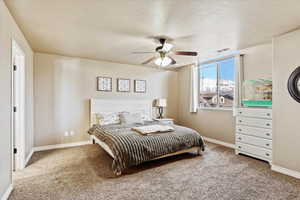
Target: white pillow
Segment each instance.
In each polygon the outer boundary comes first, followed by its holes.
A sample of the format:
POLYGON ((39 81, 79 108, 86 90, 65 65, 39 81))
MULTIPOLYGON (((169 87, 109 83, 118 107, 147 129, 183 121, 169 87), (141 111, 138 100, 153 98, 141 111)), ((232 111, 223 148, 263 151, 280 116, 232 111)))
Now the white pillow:
POLYGON ((145 121, 153 121, 149 116, 149 115, 142 113, 141 114, 142 120, 145 121))
POLYGON ((148 113, 144 110, 137 110, 130 113, 140 113, 143 121, 152 121, 151 116, 150 118, 149 114, 146 114, 148 113))
POLYGON ((120 113, 120 120, 122 124, 143 124, 142 114, 138 112, 136 113, 135 113, 124 112, 120 113))
POLYGON ((119 113, 108 112, 106 113, 97 113, 96 116, 96 122, 100 125, 118 124, 120 123, 120 120, 119 113))

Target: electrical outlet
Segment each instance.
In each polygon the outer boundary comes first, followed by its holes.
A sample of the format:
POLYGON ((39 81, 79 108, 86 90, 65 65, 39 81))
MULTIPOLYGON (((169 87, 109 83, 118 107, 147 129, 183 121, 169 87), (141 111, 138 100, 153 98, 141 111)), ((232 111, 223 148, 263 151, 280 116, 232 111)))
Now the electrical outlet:
POLYGON ((65 131, 64 136, 68 137, 69 136, 69 132, 67 131, 65 131))

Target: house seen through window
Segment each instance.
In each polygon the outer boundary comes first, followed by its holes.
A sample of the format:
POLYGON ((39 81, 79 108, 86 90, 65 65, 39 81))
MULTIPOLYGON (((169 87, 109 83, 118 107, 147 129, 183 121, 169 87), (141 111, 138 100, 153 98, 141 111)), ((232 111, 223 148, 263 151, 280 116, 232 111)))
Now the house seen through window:
POLYGON ((234 58, 229 58, 221 60, 212 62, 200 65, 198 73, 199 77, 199 103, 200 107, 205 108, 231 108, 233 105, 234 96, 235 80, 235 63, 234 58))

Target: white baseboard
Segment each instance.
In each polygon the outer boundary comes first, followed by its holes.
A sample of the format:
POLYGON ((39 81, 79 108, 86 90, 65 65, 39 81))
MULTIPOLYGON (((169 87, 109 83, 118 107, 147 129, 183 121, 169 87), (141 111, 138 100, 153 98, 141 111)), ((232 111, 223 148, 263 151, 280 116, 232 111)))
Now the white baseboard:
POLYGON ((71 147, 79 146, 83 145, 92 144, 92 141, 81 141, 83 142, 68 143, 62 144, 58 144, 52 145, 42 146, 34 147, 33 150, 34 152, 39 151, 49 150, 53 149, 57 149, 71 147))
POLYGON ((25 167, 26 167, 34 152, 33 148, 27 157, 25 161, 25 167))
POLYGON ((212 143, 221 145, 227 147, 235 149, 235 145, 230 143, 228 143, 221 141, 215 139, 209 138, 202 136, 205 141, 210 142, 212 143))
POLYGON ((299 172, 285 168, 275 165, 272 164, 271 167, 272 170, 286 175, 294 177, 298 179, 300 179, 300 172, 299 172))
POLYGON ((7 200, 9 197, 13 189, 13 184, 11 184, 7 189, 6 191, 1 198, 1 200, 7 200))

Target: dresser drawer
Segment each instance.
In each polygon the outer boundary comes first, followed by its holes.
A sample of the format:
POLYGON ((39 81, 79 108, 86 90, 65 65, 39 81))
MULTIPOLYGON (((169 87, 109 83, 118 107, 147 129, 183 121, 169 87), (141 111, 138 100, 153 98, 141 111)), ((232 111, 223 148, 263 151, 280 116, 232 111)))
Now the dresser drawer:
POLYGON ((272 140, 262 138, 251 136, 240 134, 236 134, 236 141, 238 142, 245 143, 261 147, 269 149, 272 149, 272 140))
POLYGON ((258 127, 267 128, 271 129, 272 127, 272 120, 262 119, 253 118, 247 117, 242 117, 238 116, 236 119, 237 126, 238 125, 242 125, 258 127))
POLYGON ((268 160, 272 160, 272 152, 271 150, 259 147, 258 147, 251 145, 237 142, 236 145, 237 150, 239 150, 239 151, 251 154, 255 156, 256 154, 256 156, 264 158, 268 160))
POLYGON ((249 108, 239 108, 237 114, 238 116, 251 117, 263 118, 272 119, 272 110, 270 109, 265 109, 249 108))
POLYGON ((260 137, 268 139, 272 139, 272 129, 260 128, 247 126, 241 125, 237 125, 236 128, 236 132, 239 133, 260 137))

